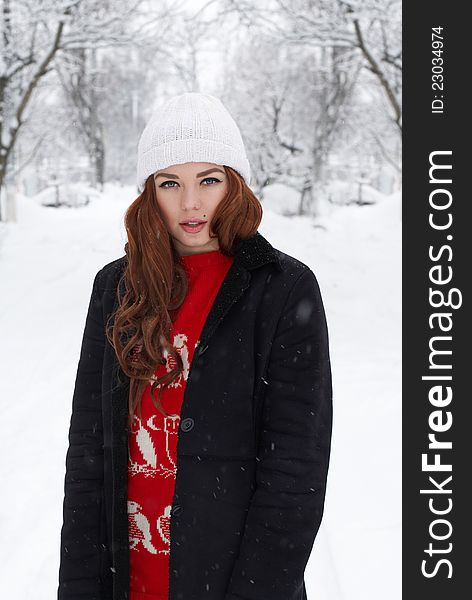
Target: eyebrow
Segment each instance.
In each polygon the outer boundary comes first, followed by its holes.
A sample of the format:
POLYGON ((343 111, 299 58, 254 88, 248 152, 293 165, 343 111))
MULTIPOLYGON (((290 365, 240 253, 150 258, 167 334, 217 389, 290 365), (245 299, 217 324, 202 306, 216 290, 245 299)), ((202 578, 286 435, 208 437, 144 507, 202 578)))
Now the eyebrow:
MULTIPOLYGON (((220 172, 224 174, 226 174, 221 169, 217 168, 212 168, 205 171, 196 174, 196 178, 204 176, 216 171, 220 172)), ((179 179, 178 175, 169 173, 161 173, 163 172, 156 174, 155 179, 160 176, 172 179, 179 179)))

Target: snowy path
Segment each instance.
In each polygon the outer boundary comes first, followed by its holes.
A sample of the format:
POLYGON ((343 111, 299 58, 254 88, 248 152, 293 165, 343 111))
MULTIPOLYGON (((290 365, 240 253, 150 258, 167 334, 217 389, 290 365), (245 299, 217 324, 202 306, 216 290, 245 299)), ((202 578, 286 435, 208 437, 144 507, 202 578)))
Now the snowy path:
MULTIPOLYGON (((401 597, 401 244, 400 201, 398 196, 385 198, 378 207, 346 207, 314 227, 312 219, 281 217, 264 204, 264 219, 259 231, 275 246, 311 265, 319 281, 328 318, 333 374, 335 415, 332 452, 324 519, 305 573, 309 600, 397 600, 401 597)), ((22 600, 49 600, 56 596, 59 543, 62 509, 64 466, 72 394, 84 322, 94 274, 108 262, 124 254, 123 212, 135 197, 133 189, 107 186, 105 196, 86 208, 57 210, 38 207, 32 200, 20 199, 17 223, 0 232, 0 274, 3 292, 0 297, 0 325, 4 342, 0 357, 3 373, 0 379, 3 493, 0 502, 2 585, 4 597, 22 600)))

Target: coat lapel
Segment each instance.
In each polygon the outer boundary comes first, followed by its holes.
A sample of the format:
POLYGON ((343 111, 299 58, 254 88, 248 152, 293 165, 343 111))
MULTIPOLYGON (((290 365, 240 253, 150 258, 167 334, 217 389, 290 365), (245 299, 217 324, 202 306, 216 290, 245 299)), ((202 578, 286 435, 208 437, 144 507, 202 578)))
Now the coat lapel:
POLYGON ((273 248, 262 235, 257 232, 253 237, 240 241, 236 248, 234 261, 223 282, 206 320, 199 339, 199 347, 196 353, 201 354, 206 350, 210 338, 233 304, 239 299, 250 284, 251 276, 250 271, 269 262, 275 262, 281 268, 279 259, 273 248))

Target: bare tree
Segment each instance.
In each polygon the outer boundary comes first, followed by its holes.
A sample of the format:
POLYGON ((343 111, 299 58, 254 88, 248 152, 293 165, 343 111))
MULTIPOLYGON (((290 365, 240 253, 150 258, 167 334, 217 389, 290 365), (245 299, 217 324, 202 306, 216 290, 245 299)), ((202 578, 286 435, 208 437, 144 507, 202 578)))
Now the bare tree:
POLYGON ((325 178, 324 170, 343 121, 349 111, 348 104, 352 97, 352 93, 356 84, 360 69, 359 61, 353 57, 350 69, 345 69, 346 62, 344 56, 347 50, 343 47, 329 47, 323 46, 321 50, 321 67, 317 73, 317 88, 316 101, 317 109, 311 119, 313 125, 311 129, 312 134, 308 148, 308 157, 303 175, 303 183, 300 196, 299 215, 309 212, 318 213, 323 196, 322 191, 325 178))
POLYGON ((66 19, 74 9, 72 5, 65 6, 52 31, 46 31, 49 35, 45 35, 46 26, 32 6, 33 20, 26 9, 31 8, 22 4, 16 4, 16 13, 12 14, 12 6, 10 0, 2 0, 2 67, 0 75, 0 191, 4 183, 10 158, 24 120, 25 111, 33 92, 39 81, 50 69, 51 63, 60 46, 66 19), (23 19, 27 19, 30 29, 27 36, 23 19), (22 24, 18 28, 13 26, 14 21, 22 24))
POLYGON ((12 3, 11 0, 0 0, 1 30, 0 40, 2 61, 0 65, 0 192, 4 184, 18 137, 27 120, 27 110, 33 94, 39 83, 53 68, 53 63, 58 53, 70 48, 95 47, 124 43, 125 39, 130 39, 131 32, 125 32, 129 22, 126 17, 134 14, 141 0, 129 3, 124 0, 105 1, 93 0, 51 0, 47 2, 37 2, 33 0, 24 0, 12 3))
POLYGON ((364 61, 364 65, 374 76, 383 90, 390 106, 392 120, 401 136, 401 76, 402 72, 401 25, 401 0, 324 0, 297 0, 289 2, 285 0, 276 0, 276 4, 279 9, 282 22, 270 21, 269 26, 286 40, 312 45, 329 45, 348 48, 360 53, 364 61))
POLYGON ((104 129, 100 113, 99 85, 100 75, 96 59, 97 49, 93 48, 89 49, 81 48, 70 50, 64 53, 63 60, 57 60, 56 69, 63 89, 72 107, 76 129, 87 151, 93 170, 93 184, 103 189, 105 165, 104 129))
POLYGON ((196 10, 190 1, 173 4, 165 26, 160 18, 146 24, 146 35, 137 42, 140 47, 153 54, 160 63, 166 65, 168 69, 168 82, 172 82, 177 90, 199 92, 201 88, 200 75, 208 78, 211 74, 206 65, 204 56, 215 45, 215 41, 221 32, 222 23, 218 13, 212 15, 208 12, 215 5, 215 0, 209 0, 205 5, 196 10))
MULTIPOLYGON (((232 12, 238 15, 241 22, 249 27, 256 28, 273 38, 275 44, 286 43, 309 47, 344 49, 345 69, 349 69, 356 57, 361 57, 362 65, 372 75, 374 80, 383 92, 386 100, 385 106, 392 124, 400 139, 402 127, 401 93, 402 71, 401 18, 401 0, 265 0, 255 3, 244 0, 222 0, 222 14, 232 12)), ((343 66, 337 62, 339 72, 343 70, 343 66)))
POLYGON ((265 186, 275 183, 283 183, 298 190, 300 194, 299 214, 319 210, 325 165, 350 109, 349 103, 361 67, 359 57, 352 56, 350 68, 346 69, 345 48, 329 47, 314 48, 285 43, 274 45, 272 38, 260 32, 254 31, 238 40, 227 54, 225 98, 241 125, 253 168, 253 184, 257 193, 262 197, 265 186))

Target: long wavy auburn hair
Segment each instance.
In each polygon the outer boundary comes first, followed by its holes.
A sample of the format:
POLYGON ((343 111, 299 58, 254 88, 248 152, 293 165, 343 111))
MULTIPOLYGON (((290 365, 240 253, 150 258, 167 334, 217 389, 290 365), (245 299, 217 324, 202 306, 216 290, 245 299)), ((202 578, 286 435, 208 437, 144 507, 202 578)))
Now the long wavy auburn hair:
MULTIPOLYGON (((183 372, 183 363, 179 353, 170 340, 172 323, 187 294, 188 282, 186 273, 179 261, 179 256, 164 222, 157 202, 154 180, 152 174, 147 180, 143 191, 127 209, 124 220, 128 240, 125 245, 126 265, 117 286, 117 309, 109 318, 106 328, 106 335, 115 352, 122 370, 130 378, 128 426, 132 426, 134 414, 141 416, 141 399, 147 385, 151 384, 151 398, 156 408, 165 416, 169 416, 160 401, 163 390, 183 372), (160 378, 155 375, 156 367, 167 363, 166 354, 174 358, 175 366, 160 378), (157 398, 154 394, 159 387, 157 398)), ((233 256, 236 245, 256 233, 262 218, 262 205, 240 175, 230 167, 224 166, 228 181, 228 191, 217 207, 210 224, 210 238, 218 237, 219 251, 228 256, 233 256)))

